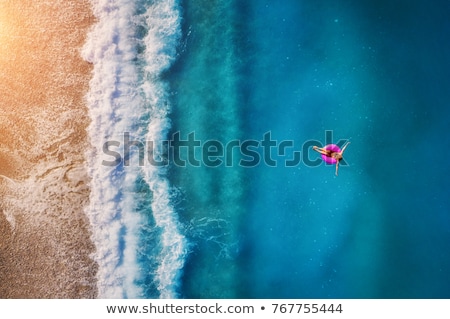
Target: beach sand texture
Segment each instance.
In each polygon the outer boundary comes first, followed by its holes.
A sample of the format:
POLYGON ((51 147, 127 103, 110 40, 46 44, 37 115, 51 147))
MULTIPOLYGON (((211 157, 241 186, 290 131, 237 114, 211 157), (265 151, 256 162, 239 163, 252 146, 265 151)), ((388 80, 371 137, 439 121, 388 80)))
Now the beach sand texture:
POLYGON ((86 132, 89 121, 88 113, 84 98, 88 89, 92 66, 81 59, 80 52, 90 27, 94 21, 89 1, 83 0, 72 1, 56 0, 48 1, 0 0, 0 175, 0 273, 0 298, 92 298, 96 296, 96 264, 90 257, 95 248, 90 239, 90 229, 84 210, 89 198, 89 181, 85 167, 84 153, 89 144, 86 132))

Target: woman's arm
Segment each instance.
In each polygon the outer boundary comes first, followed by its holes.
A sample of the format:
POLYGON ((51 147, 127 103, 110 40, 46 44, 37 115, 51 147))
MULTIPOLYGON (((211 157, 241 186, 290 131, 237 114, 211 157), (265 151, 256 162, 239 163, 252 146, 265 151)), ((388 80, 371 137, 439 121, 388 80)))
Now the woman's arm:
POLYGON ((313 146, 313 150, 317 151, 319 153, 324 155, 329 156, 329 152, 323 149, 316 146, 313 146))
POLYGON ((347 142, 343 147, 340 153, 342 155, 347 147, 350 143, 351 142, 347 142))

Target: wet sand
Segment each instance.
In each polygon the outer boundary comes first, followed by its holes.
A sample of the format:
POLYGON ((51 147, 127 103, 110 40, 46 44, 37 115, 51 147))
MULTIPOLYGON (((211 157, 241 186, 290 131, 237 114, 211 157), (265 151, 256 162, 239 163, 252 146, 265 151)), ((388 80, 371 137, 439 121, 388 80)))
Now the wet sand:
POLYGON ((81 59, 80 51, 90 27, 94 21, 89 1, 85 0, 47 0, 27 1, 23 0, 7 1, 0 0, 0 175, 0 262, 0 298, 96 298, 96 279, 97 265, 90 257, 95 248, 90 239, 90 228, 84 211, 89 199, 89 182, 85 166, 85 151, 89 145, 86 132, 89 119, 84 97, 88 89, 92 66, 81 59))

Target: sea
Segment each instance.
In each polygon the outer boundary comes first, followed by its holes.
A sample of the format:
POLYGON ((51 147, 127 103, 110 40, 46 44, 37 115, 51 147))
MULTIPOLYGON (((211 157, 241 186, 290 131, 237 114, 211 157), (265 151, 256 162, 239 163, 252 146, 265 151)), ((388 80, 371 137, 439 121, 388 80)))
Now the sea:
POLYGON ((90 223, 97 267, 98 298, 450 298, 450 199, 449 175, 450 139, 447 131, 450 115, 450 2, 442 0, 317 1, 313 0, 91 0, 95 20, 80 54, 94 67, 86 99, 90 120, 88 132, 91 147, 86 151, 90 194, 85 210, 90 223), (326 165, 311 147, 349 142, 337 176, 334 165, 326 165))

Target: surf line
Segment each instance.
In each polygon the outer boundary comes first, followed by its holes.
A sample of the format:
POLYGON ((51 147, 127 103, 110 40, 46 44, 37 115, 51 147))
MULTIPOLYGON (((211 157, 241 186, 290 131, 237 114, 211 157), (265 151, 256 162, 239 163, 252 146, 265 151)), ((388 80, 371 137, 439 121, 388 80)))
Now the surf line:
MULTIPOLYGON (((146 103, 149 108, 150 118, 146 138, 155 141, 159 146, 161 141, 165 139, 171 127, 168 117, 170 113, 170 104, 168 84, 160 78, 161 73, 170 68, 177 55, 177 49, 181 36, 181 16, 178 2, 174 0, 160 0, 154 2, 149 6, 145 15, 148 33, 144 39, 145 53, 144 81, 140 87, 140 91, 145 98, 146 103)), ((161 166, 151 166, 143 170, 145 180, 153 196, 151 206, 153 216, 157 227, 161 229, 160 246, 157 269, 152 271, 155 275, 155 281, 161 298, 177 298, 181 274, 188 252, 186 239, 180 231, 178 216, 171 201, 171 187, 167 177, 167 167, 161 166)), ((152 150, 155 156, 162 157, 165 149, 156 147, 152 150)))
POLYGON ((15 181, 8 177, 4 175, 1 175, 0 173, 0 178, 2 178, 6 180, 15 185, 17 185, 15 181))
POLYGON ((136 3, 125 0, 113 0, 104 2, 92 1, 94 11, 97 21, 87 38, 82 53, 84 59, 94 65, 89 91, 86 97, 91 122, 88 131, 91 147, 86 151, 87 167, 90 178, 90 199, 85 211, 90 221, 92 232, 91 238, 96 248, 92 257, 98 265, 97 278, 98 298, 136 298, 143 297, 143 289, 137 283, 140 278, 140 268, 137 262, 136 253, 139 247, 136 234, 143 223, 141 216, 134 211, 134 195, 130 190, 140 172, 136 169, 125 172, 119 167, 113 169, 105 170, 99 157, 102 147, 100 136, 110 138, 135 126, 145 109, 136 89, 139 71, 136 62, 136 3))

